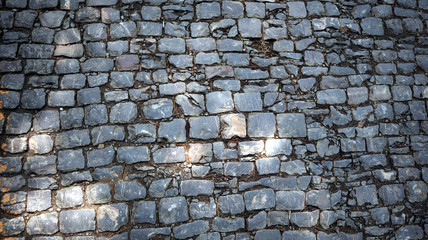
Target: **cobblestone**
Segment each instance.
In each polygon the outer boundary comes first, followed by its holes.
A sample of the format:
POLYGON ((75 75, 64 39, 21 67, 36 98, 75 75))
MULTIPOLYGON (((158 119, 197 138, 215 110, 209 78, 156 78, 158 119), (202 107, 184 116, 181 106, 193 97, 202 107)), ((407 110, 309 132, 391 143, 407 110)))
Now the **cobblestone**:
POLYGON ((426 219, 428 164, 427 138, 428 78, 424 75, 428 68, 426 26, 427 0, 343 1, 301 1, 281 2, 270 0, 247 2, 234 1, 110 0, 2 0, 0 16, 0 126, 1 140, 0 177, 1 205, 0 236, 9 239, 158 239, 426 239, 428 225, 426 219))

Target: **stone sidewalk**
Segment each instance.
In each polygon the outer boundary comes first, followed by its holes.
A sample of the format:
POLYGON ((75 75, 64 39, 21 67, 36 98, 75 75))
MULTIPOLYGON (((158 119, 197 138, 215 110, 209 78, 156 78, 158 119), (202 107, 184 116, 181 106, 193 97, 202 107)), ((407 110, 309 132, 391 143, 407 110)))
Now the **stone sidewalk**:
POLYGON ((184 0, 0 0, 0 131, 1 135, 0 180, 0 235, 6 239, 63 240, 192 239, 202 240, 287 239, 329 240, 338 239, 428 239, 428 75, 428 0, 354 0, 290 1, 268 0, 246 1, 184 0))

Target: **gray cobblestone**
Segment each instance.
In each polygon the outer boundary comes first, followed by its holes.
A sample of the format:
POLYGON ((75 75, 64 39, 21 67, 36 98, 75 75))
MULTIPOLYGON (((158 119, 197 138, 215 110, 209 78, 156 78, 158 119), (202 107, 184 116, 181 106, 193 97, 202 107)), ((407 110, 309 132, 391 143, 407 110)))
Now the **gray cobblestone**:
POLYGON ((307 1, 277 2, 270 0, 251 2, 221 1, 133 0, 0 0, 0 49, 0 131, 2 138, 0 163, 1 219, 1 237, 21 239, 147 239, 151 238, 200 239, 425 239, 427 224, 423 214, 427 199, 428 160, 427 137, 428 62, 426 28, 427 0, 347 1, 307 1))

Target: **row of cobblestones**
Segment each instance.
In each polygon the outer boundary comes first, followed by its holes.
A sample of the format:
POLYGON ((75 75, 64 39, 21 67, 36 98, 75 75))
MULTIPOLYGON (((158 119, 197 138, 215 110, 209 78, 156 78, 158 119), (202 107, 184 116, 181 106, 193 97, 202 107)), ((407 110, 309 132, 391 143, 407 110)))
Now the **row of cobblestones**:
POLYGON ((284 239, 428 239, 428 113, 428 0, 229 1, 195 0, 0 0, 0 131, 1 135, 0 180, 0 235, 12 239, 58 240, 193 239, 201 240, 284 239))

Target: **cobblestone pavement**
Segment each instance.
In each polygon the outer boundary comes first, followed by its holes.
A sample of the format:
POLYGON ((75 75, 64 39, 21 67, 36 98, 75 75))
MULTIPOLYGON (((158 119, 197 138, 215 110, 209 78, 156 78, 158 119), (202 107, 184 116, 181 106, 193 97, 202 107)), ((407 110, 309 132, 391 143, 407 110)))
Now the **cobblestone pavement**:
POLYGON ((428 115, 428 0, 357 0, 287 1, 269 0, 245 1, 178 0, 0 0, 0 124, 1 140, 0 175, 0 235, 12 239, 60 240, 190 239, 204 240, 281 239, 333 240, 338 239, 428 239, 428 115))

